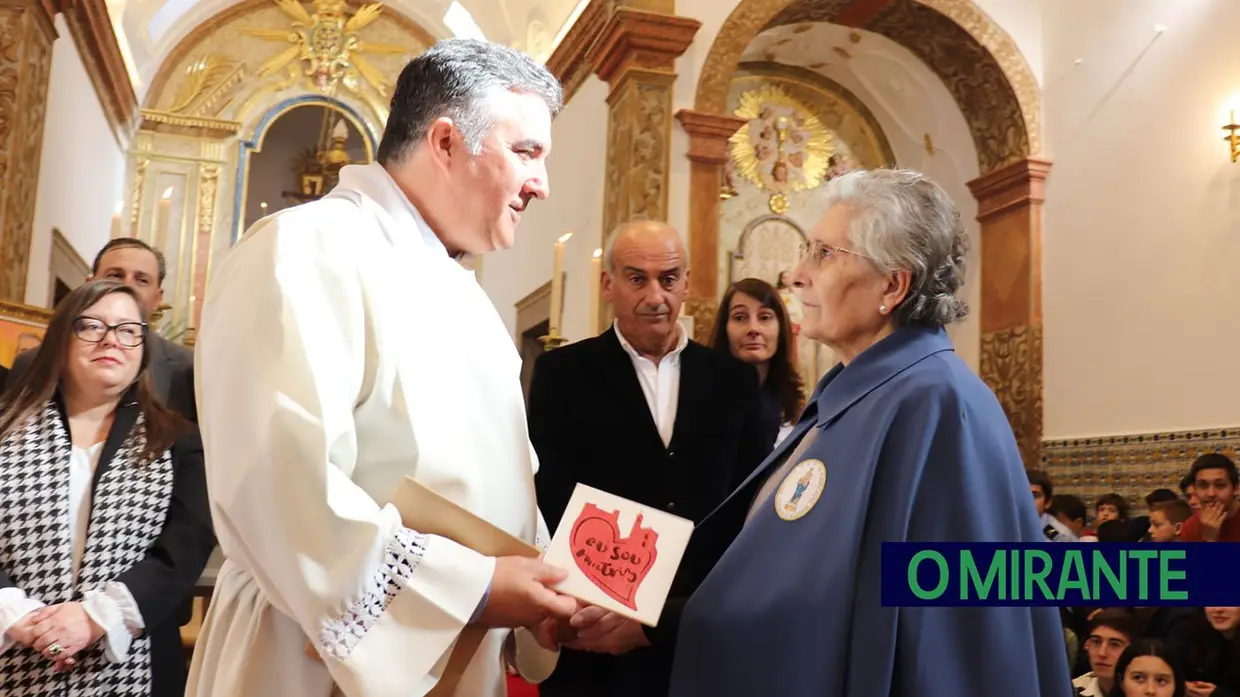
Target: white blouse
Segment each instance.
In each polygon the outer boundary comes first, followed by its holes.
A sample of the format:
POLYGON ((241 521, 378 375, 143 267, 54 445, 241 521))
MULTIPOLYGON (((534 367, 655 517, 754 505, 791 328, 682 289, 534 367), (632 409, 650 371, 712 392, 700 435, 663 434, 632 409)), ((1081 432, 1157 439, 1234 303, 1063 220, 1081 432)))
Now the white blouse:
MULTIPOLYGON (((101 589, 88 591, 81 601, 84 610, 94 622, 105 629, 105 655, 109 661, 120 663, 125 661, 133 637, 144 629, 144 621, 134 599, 123 583, 109 582, 101 589)), ((70 462, 69 503, 69 527, 72 544, 72 572, 75 585, 85 547, 90 520, 94 474, 104 444, 100 442, 89 448, 72 447, 70 462)), ((6 651, 15 643, 7 634, 8 629, 29 613, 46 605, 37 599, 28 597, 21 588, 0 588, 0 654, 6 651)))

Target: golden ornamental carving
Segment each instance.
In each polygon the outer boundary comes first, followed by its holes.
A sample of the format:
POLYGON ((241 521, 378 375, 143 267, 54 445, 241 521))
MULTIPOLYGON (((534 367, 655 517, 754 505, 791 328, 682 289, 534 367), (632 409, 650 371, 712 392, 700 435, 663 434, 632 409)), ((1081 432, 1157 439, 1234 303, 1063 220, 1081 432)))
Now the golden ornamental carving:
POLYGON ((346 3, 342 0, 314 0, 311 11, 296 0, 275 0, 276 6, 291 19, 293 28, 285 30, 254 27, 241 28, 243 33, 263 39, 292 44, 258 67, 258 77, 266 77, 279 73, 288 66, 301 62, 302 72, 319 92, 331 95, 340 84, 353 93, 361 93, 363 82, 384 98, 389 96, 389 87, 383 73, 365 58, 363 54, 407 54, 410 47, 364 41, 359 34, 379 17, 383 9, 380 3, 365 4, 350 16, 346 15, 346 3))
POLYGON ((980 339, 979 374, 995 394, 1009 420, 1026 465, 1034 468, 1041 460, 1040 449, 1043 424, 1042 406, 1042 329, 1039 324, 986 333, 980 339))
POLYGON ((142 196, 146 170, 149 164, 149 159, 145 157, 139 157, 136 162, 135 173, 131 193, 131 217, 130 222, 131 236, 137 237, 140 233, 140 220, 142 196))
POLYGON ((730 154, 736 165, 736 173, 759 188, 772 193, 769 204, 773 213, 782 213, 788 209, 788 194, 815 188, 821 184, 826 174, 834 147, 832 134, 807 108, 778 86, 769 84, 742 94, 735 115, 749 122, 730 138, 730 154))
POLYGON ((682 314, 691 317, 693 321, 693 334, 695 342, 710 346, 718 306, 718 302, 711 298, 694 295, 687 298, 682 306, 682 314))
POLYGON ((19 300, 25 297, 36 196, 36 187, 40 165, 51 63, 51 39, 31 12, 20 8, 0 7, 0 261, 0 299, 19 300))
POLYGON ((214 225, 216 193, 220 168, 216 165, 209 165, 205 164, 200 166, 198 192, 199 190, 198 217, 198 223, 197 230, 200 235, 210 235, 214 225))
POLYGON ((667 200, 668 141, 670 126, 671 87, 662 83, 635 80, 624 85, 618 93, 614 93, 609 114, 609 128, 604 200, 604 230, 607 234, 619 223, 634 220, 666 220, 667 200))
POLYGON ((185 69, 186 78, 165 113, 194 117, 217 115, 230 101, 229 91, 245 78, 245 67, 242 62, 218 55, 210 55, 198 59, 185 69))

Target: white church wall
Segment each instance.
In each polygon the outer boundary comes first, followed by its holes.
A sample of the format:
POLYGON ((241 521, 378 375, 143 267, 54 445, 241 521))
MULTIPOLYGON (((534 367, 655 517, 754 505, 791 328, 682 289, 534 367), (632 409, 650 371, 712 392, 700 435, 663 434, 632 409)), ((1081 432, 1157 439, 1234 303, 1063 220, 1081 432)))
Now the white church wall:
POLYGON ((1054 0, 1044 3, 1046 97, 1043 104, 1047 155, 1053 160, 1044 212, 1045 435, 1053 439, 1240 425, 1240 372, 1234 369, 1240 338, 1234 300, 1240 293, 1240 163, 1232 164, 1222 137, 1229 101, 1240 111, 1240 42, 1236 41, 1240 3, 1209 0, 1054 0))
POLYGON ((493 302, 511 334, 515 333, 516 303, 551 279, 555 241, 567 232, 573 233, 564 250, 564 270, 567 275, 561 333, 572 342, 589 336, 590 266, 593 251, 601 246, 604 178, 607 134, 607 84, 591 75, 552 124, 553 143, 548 165, 551 195, 546 201, 532 201, 525 213, 513 249, 485 255, 480 272, 481 284, 493 302))
POLYGON ((53 44, 51 72, 31 245, 30 265, 27 278, 26 303, 45 307, 50 303, 49 276, 53 228, 58 229, 88 264, 111 235, 112 219, 123 196, 125 168, 125 149, 116 139, 63 16, 56 16, 55 24, 59 37, 53 44))

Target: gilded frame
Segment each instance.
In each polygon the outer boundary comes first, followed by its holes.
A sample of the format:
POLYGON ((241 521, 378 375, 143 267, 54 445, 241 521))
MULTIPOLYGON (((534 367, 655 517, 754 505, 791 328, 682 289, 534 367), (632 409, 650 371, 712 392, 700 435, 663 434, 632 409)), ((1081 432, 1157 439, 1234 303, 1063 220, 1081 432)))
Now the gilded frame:
POLYGON ((50 309, 5 301, 0 301, 0 365, 11 366, 16 355, 21 351, 31 348, 37 348, 41 342, 52 314, 50 309), (38 341, 32 345, 28 343, 33 339, 38 341), (22 346, 23 342, 28 345, 22 346))

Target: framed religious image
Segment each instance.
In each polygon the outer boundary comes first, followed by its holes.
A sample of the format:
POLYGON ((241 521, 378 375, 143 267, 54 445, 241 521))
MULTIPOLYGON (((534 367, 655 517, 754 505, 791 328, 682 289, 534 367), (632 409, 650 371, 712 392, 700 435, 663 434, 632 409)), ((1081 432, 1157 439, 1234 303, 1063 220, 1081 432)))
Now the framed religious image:
POLYGON ((52 314, 52 310, 22 304, 0 301, 0 365, 10 368, 16 355, 27 350, 37 348, 41 343, 48 323, 52 314))
POLYGON ((555 587, 559 592, 630 618, 648 626, 656 626, 694 526, 691 521, 579 484, 576 488, 544 557, 544 561, 568 572, 568 578, 555 587))

